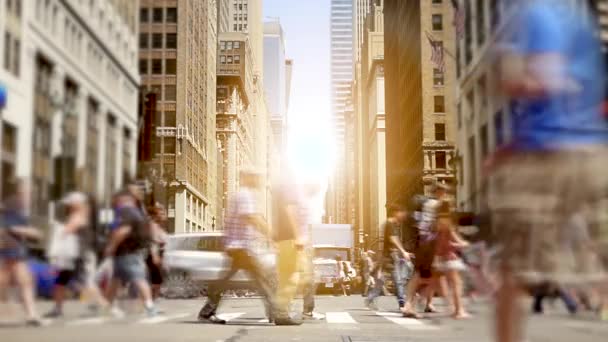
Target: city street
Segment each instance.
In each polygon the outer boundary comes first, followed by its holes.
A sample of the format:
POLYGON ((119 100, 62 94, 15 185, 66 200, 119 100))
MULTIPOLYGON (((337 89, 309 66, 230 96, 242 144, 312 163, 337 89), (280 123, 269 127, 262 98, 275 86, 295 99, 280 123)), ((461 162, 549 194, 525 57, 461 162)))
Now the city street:
MULTIPOLYGON (((448 341, 452 342, 491 341, 491 308, 486 304, 477 304, 470 307, 476 316, 471 320, 455 321, 441 314, 419 321, 403 318, 395 312, 395 303, 392 297, 383 297, 379 302, 380 310, 376 312, 364 309, 361 296, 341 297, 322 296, 317 298, 317 311, 327 314, 327 321, 307 321, 304 325, 296 327, 279 327, 268 324, 264 317, 260 299, 227 299, 220 310, 224 319, 228 320, 226 327, 199 323, 194 319, 203 300, 165 300, 159 303, 165 314, 149 319, 139 314, 130 314, 124 319, 102 318, 82 318, 78 316, 85 308, 74 302, 66 308, 68 319, 53 321, 49 326, 41 328, 27 328, 5 321, 0 329, 0 340, 13 342, 30 341, 102 341, 107 342, 132 341, 210 341, 214 342, 259 341, 334 341, 339 342, 448 341)), ((529 342, 553 341, 584 342, 599 341, 608 336, 608 324, 593 320, 589 317, 570 318, 558 304, 542 317, 536 316, 531 318, 529 342)), ((48 308, 50 303, 44 303, 43 308, 48 308)))

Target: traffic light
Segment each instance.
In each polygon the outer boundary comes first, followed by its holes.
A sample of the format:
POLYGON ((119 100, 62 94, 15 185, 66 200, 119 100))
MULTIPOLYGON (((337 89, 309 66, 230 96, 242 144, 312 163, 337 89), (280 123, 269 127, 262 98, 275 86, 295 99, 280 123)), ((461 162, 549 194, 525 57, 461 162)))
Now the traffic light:
POLYGON ((153 144, 154 142, 155 119, 157 103, 157 94, 153 93, 149 93, 141 100, 140 111, 140 130, 138 146, 139 148, 139 161, 149 161, 153 158, 154 148, 153 144))

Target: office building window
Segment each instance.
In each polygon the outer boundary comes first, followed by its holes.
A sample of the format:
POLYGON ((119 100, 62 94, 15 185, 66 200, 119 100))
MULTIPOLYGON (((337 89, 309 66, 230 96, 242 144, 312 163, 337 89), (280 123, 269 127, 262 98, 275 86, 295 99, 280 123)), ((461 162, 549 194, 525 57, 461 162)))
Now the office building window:
POLYGON ((239 41, 235 41, 234 44, 234 49, 239 49, 240 47, 240 43, 239 41))
POLYGON ((168 127, 175 127, 176 125, 176 112, 174 111, 165 111, 164 116, 164 125, 168 127))
POLYGON ((177 47, 177 34, 175 33, 167 33, 166 36, 166 48, 171 49, 176 49, 177 47))
POLYGON ((139 72, 141 75, 145 75, 148 74, 148 64, 149 64, 147 59, 140 59, 139 62, 139 72))
POLYGON ((437 113, 445 113, 445 100, 444 96, 434 96, 434 112, 437 113))
POLYGON ((440 70, 436 68, 434 68, 433 73, 433 84, 436 86, 443 86, 444 84, 444 73, 440 70))
POLYGON ((166 11, 166 22, 171 23, 177 23, 178 19, 178 15, 177 8, 167 8, 166 11))
POLYGON ((141 8, 140 11, 140 21, 141 23, 145 23, 149 22, 149 9, 147 8, 141 8))
POLYGON ((442 151, 438 151, 436 152, 435 153, 435 168, 438 169, 446 169, 447 164, 446 153, 447 152, 442 151))
POLYGON ((227 64, 233 64, 233 56, 227 56, 227 64))
POLYGON ((139 45, 141 49, 145 49, 149 48, 149 34, 147 33, 140 33, 140 41, 139 45))
POLYGON ((9 71, 10 71, 11 51, 11 35, 9 32, 5 32, 4 51, 4 68, 9 71))
POLYGON ((176 101, 176 86, 174 85, 165 85, 165 96, 164 100, 167 101, 176 101))
POLYGON ((233 48, 233 43, 232 41, 228 41, 226 47, 227 45, 226 49, 228 50, 232 50, 233 48))
POLYGON ((163 8, 154 8, 153 11, 153 22, 158 23, 162 23, 163 21, 163 8))
POLYGON ((233 27, 233 31, 237 31, 238 26, 236 25, 238 24, 234 24, 233 27))
POLYGON ((176 59, 166 59, 165 62, 165 74, 170 75, 176 75, 176 59))
POLYGON ((162 60, 160 59, 153 59, 152 62, 151 73, 154 75, 161 75, 162 73, 162 60))
POLYGON ((224 41, 220 41, 220 51, 225 51, 226 49, 226 42, 224 41))
POLYGON ((240 57, 239 55, 235 55, 234 58, 234 64, 240 64, 240 57))
POLYGON ((153 33, 152 36, 152 48, 156 49, 160 49, 163 48, 163 37, 162 33, 153 33))
POLYGON ((435 123, 435 140, 438 141, 445 141, 446 139, 446 128, 444 123, 435 123))
POLYGON ((226 56, 222 56, 224 55, 220 56, 220 64, 226 64, 226 56))
POLYGON ((440 14, 433 14, 432 17, 432 29, 435 31, 439 31, 443 30, 443 24, 442 15, 440 14))

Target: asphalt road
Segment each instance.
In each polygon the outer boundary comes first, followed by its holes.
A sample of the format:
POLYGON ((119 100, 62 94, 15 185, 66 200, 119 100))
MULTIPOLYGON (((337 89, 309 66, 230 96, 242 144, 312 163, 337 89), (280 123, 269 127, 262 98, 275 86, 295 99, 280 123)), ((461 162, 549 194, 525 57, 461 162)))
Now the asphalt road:
MULTIPOLYGON (((403 318, 397 313, 395 300, 391 297, 380 298, 378 311, 371 311, 364 308, 361 296, 341 297, 321 296, 317 298, 317 311, 328 315, 326 320, 309 322, 297 327, 279 327, 267 324, 262 303, 259 299, 229 299, 224 302, 220 311, 224 318, 229 320, 228 325, 222 326, 197 323, 195 317, 203 300, 163 300, 158 304, 164 313, 158 317, 148 318, 143 315, 139 306, 132 303, 123 303, 129 311, 128 317, 121 319, 105 317, 90 318, 80 315, 86 310, 83 305, 72 301, 65 309, 67 318, 53 321, 47 326, 39 328, 25 328, 16 318, 15 314, 21 312, 15 308, 4 311, 0 321, 0 341, 13 342, 27 341, 46 342, 83 341, 124 342, 155 341, 195 342, 294 341, 379 342, 404 341, 408 342, 441 341, 457 342, 492 341, 491 323, 492 317, 491 305, 482 302, 468 306, 475 316, 470 320, 454 321, 446 314, 435 314, 423 320, 412 320, 403 318)), ((580 342, 605 341, 608 336, 608 323, 595 320, 588 316, 571 317, 558 305, 543 316, 530 317, 528 342, 580 342)), ((40 303, 41 310, 48 309, 51 303, 40 303)), ((294 309, 302 308, 298 301, 294 309)))

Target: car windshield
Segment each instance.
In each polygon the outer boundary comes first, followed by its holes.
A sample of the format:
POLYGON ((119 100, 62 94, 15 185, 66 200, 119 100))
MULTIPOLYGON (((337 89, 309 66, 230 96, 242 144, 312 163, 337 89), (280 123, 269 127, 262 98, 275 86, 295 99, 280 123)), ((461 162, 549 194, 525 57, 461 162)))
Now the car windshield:
POLYGON ((338 257, 339 255, 342 260, 349 260, 348 254, 348 250, 347 249, 325 248, 316 248, 315 251, 315 257, 318 258, 335 259, 337 255, 338 257))
POLYGON ((202 237, 176 237, 169 239, 167 246, 168 250, 195 251, 222 251, 222 240, 220 236, 208 236, 202 237))

